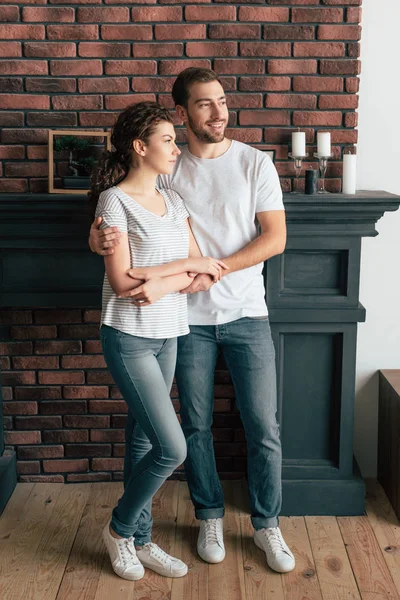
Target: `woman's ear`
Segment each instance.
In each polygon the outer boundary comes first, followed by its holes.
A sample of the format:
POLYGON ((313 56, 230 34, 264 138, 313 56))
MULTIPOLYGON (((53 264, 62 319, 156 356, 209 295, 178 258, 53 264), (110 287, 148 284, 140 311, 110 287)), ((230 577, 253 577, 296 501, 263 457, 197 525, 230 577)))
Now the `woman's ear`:
POLYGON ((145 150, 146 147, 143 141, 139 139, 135 139, 132 144, 134 152, 140 156, 145 156, 146 151, 145 150))

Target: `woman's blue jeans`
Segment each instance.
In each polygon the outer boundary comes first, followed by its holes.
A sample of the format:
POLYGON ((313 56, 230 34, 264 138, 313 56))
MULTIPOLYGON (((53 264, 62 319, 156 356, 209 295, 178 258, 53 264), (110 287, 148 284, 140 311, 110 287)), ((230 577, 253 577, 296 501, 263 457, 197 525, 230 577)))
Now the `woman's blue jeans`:
POLYGON ((111 526, 116 533, 123 537, 135 536, 135 545, 141 545, 150 541, 152 524, 151 513, 152 497, 165 481, 186 458, 186 442, 170 398, 170 394, 176 362, 177 338, 165 339, 150 339, 131 335, 102 324, 101 337, 104 356, 108 367, 129 409, 126 427, 126 445, 124 467, 124 492, 112 514, 111 526))

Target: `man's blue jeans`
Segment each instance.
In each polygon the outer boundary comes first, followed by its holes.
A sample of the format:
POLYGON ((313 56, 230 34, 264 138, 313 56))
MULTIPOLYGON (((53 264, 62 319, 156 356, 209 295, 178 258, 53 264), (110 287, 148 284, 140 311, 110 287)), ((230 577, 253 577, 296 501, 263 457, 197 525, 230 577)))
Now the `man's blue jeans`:
POLYGON ((179 337, 176 375, 181 406, 180 414, 187 445, 187 457, 185 468, 190 492, 197 519, 215 518, 224 516, 224 498, 216 467, 211 429, 214 399, 214 371, 219 350, 221 350, 234 385, 236 400, 245 431, 248 450, 248 479, 252 525, 257 529, 277 526, 281 505, 281 449, 279 426, 276 420, 277 404, 275 354, 268 317, 244 318, 225 324, 214 326, 190 326, 190 335, 179 337))

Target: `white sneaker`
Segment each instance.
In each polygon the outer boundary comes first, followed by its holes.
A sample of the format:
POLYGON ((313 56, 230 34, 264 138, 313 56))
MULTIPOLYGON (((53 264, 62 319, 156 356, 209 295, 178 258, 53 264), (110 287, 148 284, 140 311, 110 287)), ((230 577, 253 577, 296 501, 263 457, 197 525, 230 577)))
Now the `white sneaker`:
POLYGON ((294 569, 295 565, 295 561, 294 556, 285 542, 278 526, 271 528, 265 528, 255 531, 254 536, 254 541, 256 545, 266 553, 267 562, 271 569, 280 573, 285 573, 294 569))
POLYGON ((200 520, 200 529, 197 544, 197 550, 199 555, 205 562, 212 563, 218 563, 224 560, 225 556, 225 549, 223 539, 223 518, 216 518, 212 519, 200 520))
POLYGON ((179 559, 168 554, 155 543, 150 542, 143 545, 141 549, 137 549, 136 553, 143 566, 150 569, 163 576, 170 577, 181 577, 187 574, 188 568, 186 564, 179 559))
POLYGON ((110 523, 108 522, 103 530, 102 537, 110 556, 112 567, 115 573, 122 578, 129 580, 140 580, 144 575, 144 568, 137 557, 133 537, 116 539, 112 536, 109 529, 110 523))

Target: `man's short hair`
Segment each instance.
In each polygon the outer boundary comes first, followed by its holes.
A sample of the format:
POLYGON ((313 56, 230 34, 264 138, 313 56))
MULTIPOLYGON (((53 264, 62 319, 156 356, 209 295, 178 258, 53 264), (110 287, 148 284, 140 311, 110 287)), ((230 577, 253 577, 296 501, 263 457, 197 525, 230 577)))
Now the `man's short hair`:
POLYGON ((190 88, 193 84, 201 82, 202 83, 206 83, 214 81, 218 81, 222 86, 222 84, 217 74, 213 70, 205 68, 189 67, 181 72, 176 79, 172 89, 172 95, 175 105, 179 105, 187 108, 190 92, 190 88))

